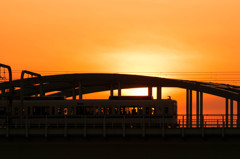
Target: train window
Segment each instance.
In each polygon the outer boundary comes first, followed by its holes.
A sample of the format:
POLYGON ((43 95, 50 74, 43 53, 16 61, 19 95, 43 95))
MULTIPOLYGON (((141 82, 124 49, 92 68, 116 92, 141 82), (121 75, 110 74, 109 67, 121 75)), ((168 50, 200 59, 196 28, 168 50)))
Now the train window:
POLYGON ((4 115, 6 112, 6 108, 4 107, 0 107, 0 115, 4 115))
POLYGON ((121 115, 125 115, 125 112, 124 107, 120 107, 120 113, 121 115))
POLYGON ((101 107, 101 114, 104 115, 104 107, 101 107))
POLYGON ((107 115, 110 115, 111 114, 111 110, 108 106, 107 108, 107 115))
POLYGON ((114 107, 114 114, 117 115, 118 113, 118 107, 114 107))
POLYGON ((127 115, 130 114, 129 107, 125 107, 125 112, 127 115))
POLYGON ((152 107, 152 113, 150 114, 155 115, 155 109, 156 108, 152 107))
POLYGON ((135 107, 125 107, 126 114, 129 115, 136 115, 137 113, 137 108, 135 107))
POLYGON ((60 107, 57 108, 57 113, 58 115, 62 115, 62 108, 60 107))
POLYGON ((95 109, 96 114, 100 113, 99 112, 99 110, 97 106, 95 109))
POLYGON ((164 110, 165 114, 168 114, 168 107, 164 107, 164 110))
POLYGON ((68 108, 66 106, 64 109, 64 115, 68 115, 68 108))
POLYGON ((137 115, 137 109, 134 107, 132 107, 131 112, 132 115, 137 115))
MULTIPOLYGON (((37 107, 33 107, 32 112, 33 115, 49 115, 49 107, 43 107, 39 106, 37 107)), ((27 110, 28 112, 28 109, 27 110)))

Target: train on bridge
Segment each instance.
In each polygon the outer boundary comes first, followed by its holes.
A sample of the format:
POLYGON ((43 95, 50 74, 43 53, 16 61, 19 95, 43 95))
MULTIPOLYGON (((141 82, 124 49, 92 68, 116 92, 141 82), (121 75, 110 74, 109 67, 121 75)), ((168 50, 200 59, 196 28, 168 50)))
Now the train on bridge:
POLYGON ((45 124, 46 117, 48 120, 48 124, 53 127, 55 126, 64 125, 66 117, 69 125, 84 125, 84 123, 97 127, 103 124, 103 119, 105 119, 105 124, 117 127, 122 125, 117 123, 122 123, 123 116, 126 123, 130 123, 132 127, 137 127, 141 123, 143 118, 146 120, 152 120, 151 124, 160 124, 165 125, 165 127, 177 127, 177 101, 169 99, 155 100, 148 96, 110 96, 108 100, 66 100, 60 97, 26 97, 24 101, 18 100, 13 100, 12 106, 11 113, 7 113, 9 102, 5 100, 6 101, 0 101, 0 117, 2 121, 1 123, 5 124, 6 116, 12 125, 25 123, 27 120, 33 126, 45 124))

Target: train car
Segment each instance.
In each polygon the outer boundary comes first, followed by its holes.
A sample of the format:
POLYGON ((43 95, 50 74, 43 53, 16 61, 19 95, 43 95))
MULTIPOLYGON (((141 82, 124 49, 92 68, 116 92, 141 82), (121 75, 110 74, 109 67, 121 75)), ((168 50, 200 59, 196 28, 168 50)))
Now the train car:
MULTIPOLYGON (((103 124, 114 126, 120 126, 123 121, 127 123, 131 123, 132 127, 140 127, 143 120, 147 123, 151 123, 151 125, 173 127, 177 126, 177 103, 175 100, 167 99, 157 100, 153 100, 152 97, 144 96, 120 96, 122 97, 113 96, 106 100, 66 100, 62 98, 52 97, 29 97, 24 99, 23 101, 19 100, 13 100, 11 112, 12 124, 19 124, 23 123, 27 120, 34 124, 44 124, 47 118, 49 124, 53 126, 57 124, 62 125, 66 122, 65 120, 67 119, 68 124, 76 125, 80 126, 86 124, 92 126, 97 126, 103 124)), ((9 105, 9 101, 0 101, 0 117, 4 120, 9 115, 7 112, 7 108, 9 105)))

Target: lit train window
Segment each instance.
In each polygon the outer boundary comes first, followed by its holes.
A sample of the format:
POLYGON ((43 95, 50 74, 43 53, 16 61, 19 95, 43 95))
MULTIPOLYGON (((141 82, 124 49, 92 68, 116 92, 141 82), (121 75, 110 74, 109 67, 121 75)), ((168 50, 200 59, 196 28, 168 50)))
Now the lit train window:
POLYGON ((114 109, 115 114, 119 113, 118 112, 118 108, 116 106, 114 109))
POLYGON ((130 114, 129 107, 125 107, 125 112, 127 115, 130 114))
POLYGON ((107 108, 107 115, 110 115, 111 114, 111 110, 108 106, 107 108))
POLYGON ((121 115, 124 115, 125 113, 125 111, 123 107, 120 107, 120 111, 121 115))
POLYGON ((64 110, 64 115, 68 115, 68 108, 65 107, 64 110))
POLYGON ((105 108, 101 107, 101 114, 104 114, 104 109, 105 108))
POLYGON ((156 108, 152 107, 152 113, 150 114, 155 115, 155 109, 156 108))
POLYGON ((137 115, 137 111, 136 107, 132 107, 131 114, 133 115, 137 115))

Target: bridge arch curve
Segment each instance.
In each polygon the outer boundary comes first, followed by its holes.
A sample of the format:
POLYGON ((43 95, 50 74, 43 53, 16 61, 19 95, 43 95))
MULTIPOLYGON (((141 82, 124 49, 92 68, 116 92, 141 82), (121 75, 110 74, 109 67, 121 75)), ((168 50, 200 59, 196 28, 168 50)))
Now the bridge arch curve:
MULTIPOLYGON (((31 78, 20 80, 15 80, 8 82, 0 83, 0 90, 9 89, 13 87, 21 88, 14 91, 13 97, 17 98, 21 96, 21 92, 23 92, 25 96, 31 96, 39 93, 40 82, 43 84, 42 88, 45 93, 56 92, 48 96, 65 96, 67 97, 74 96, 74 94, 86 94, 91 93, 111 90, 116 89, 120 90, 130 88, 153 87, 157 87, 158 89, 158 93, 162 93, 159 90, 162 87, 174 87, 186 89, 187 99, 186 111, 186 115, 190 115, 190 119, 191 121, 192 107, 192 91, 196 91, 198 99, 197 105, 200 109, 197 115, 201 116, 203 112, 202 111, 202 93, 205 93, 225 98, 226 100, 226 117, 228 121, 228 101, 231 100, 230 111, 232 121, 233 107, 232 101, 234 100, 238 102, 237 110, 238 118, 240 114, 240 87, 235 85, 221 84, 220 83, 204 82, 185 80, 154 77, 138 75, 118 74, 94 73, 87 73, 85 74, 72 74, 54 75, 31 78)), ((5 95, 9 95, 6 92, 5 95)))

